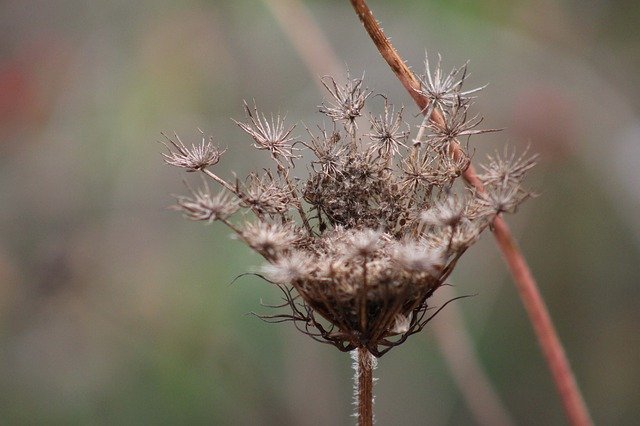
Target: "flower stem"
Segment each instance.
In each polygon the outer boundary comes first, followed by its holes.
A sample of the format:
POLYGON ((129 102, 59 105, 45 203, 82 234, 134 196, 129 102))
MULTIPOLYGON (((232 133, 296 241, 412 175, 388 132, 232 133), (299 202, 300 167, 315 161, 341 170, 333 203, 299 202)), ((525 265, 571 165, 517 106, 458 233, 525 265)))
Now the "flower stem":
MULTIPOLYGON (((500 217, 496 217, 493 224, 493 233, 499 247, 507 263, 529 317, 563 403, 565 411, 571 425, 580 426, 593 424, 588 410, 576 382, 562 345, 559 339, 546 306, 525 259, 517 245, 506 222, 500 217)), ((364 0, 350 0, 353 7, 367 32, 381 54, 420 109, 426 112, 429 100, 419 92, 420 84, 418 80, 408 67, 387 38, 364 0)), ((464 179, 479 192, 484 192, 484 188, 471 164, 463 174, 464 179)), ((439 110, 432 108, 430 119, 434 124, 444 125, 444 118, 439 110)), ((455 144, 453 156, 460 155, 460 147, 455 144)))
POLYGON ((359 426, 373 426, 373 371, 376 366, 376 360, 365 347, 361 347, 356 350, 357 354, 353 354, 354 362, 354 367, 356 371, 354 379, 355 381, 354 386, 357 399, 358 411, 357 413, 359 426))

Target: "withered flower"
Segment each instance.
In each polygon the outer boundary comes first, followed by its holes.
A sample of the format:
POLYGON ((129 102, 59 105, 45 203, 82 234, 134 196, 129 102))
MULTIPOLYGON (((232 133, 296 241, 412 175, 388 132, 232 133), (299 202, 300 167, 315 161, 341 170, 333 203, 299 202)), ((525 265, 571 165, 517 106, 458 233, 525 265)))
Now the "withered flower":
POLYGON ((500 129, 475 129, 484 120, 477 115, 468 118, 468 112, 470 105, 462 103, 459 98, 451 107, 442 111, 445 118, 444 126, 430 121, 425 124, 431 133, 427 138, 427 142, 436 150, 442 151, 449 154, 450 145, 455 139, 497 131, 500 129))
POLYGON ((278 115, 268 120, 265 115, 258 112, 257 107, 254 102, 253 112, 245 101, 243 106, 250 123, 245 123, 233 120, 238 126, 252 137, 255 143, 253 146, 260 150, 268 150, 276 162, 283 160, 291 163, 293 159, 298 158, 294 153, 295 149, 290 143, 294 139, 290 136, 296 125, 287 128, 284 123, 286 119, 278 115))
POLYGON ((391 155, 400 154, 400 147, 407 148, 406 141, 410 133, 408 124, 404 123, 402 119, 402 115, 404 108, 401 108, 399 112, 395 113, 394 109, 390 107, 387 98, 384 96, 384 111, 382 115, 378 117, 370 117, 371 127, 371 133, 367 134, 374 143, 372 149, 378 152, 382 156, 387 157, 391 155), (404 128, 408 130, 401 130, 404 128))
POLYGON ((224 190, 215 196, 211 195, 209 187, 205 182, 202 188, 195 190, 188 186, 191 196, 176 196, 176 205, 172 206, 171 208, 182 212, 186 218, 196 221, 203 221, 212 222, 216 220, 225 220, 239 209, 239 205, 238 201, 231 198, 224 190))
POLYGON ((199 145, 194 144, 188 149, 175 133, 175 141, 163 134, 167 141, 163 143, 169 152, 162 154, 166 163, 173 166, 187 169, 187 171, 192 172, 205 169, 207 167, 217 164, 226 150, 220 151, 213 143, 213 138, 211 137, 207 140, 202 132, 202 139, 199 145))
POLYGON ((347 81, 344 86, 339 86, 331 76, 323 77, 321 81, 331 96, 332 100, 320 106, 320 112, 324 113, 334 121, 342 121, 348 133, 353 134, 357 128, 356 119, 361 116, 366 100, 373 93, 362 87, 363 78, 355 79, 351 79, 347 74, 347 81))
POLYGON ((420 93, 427 97, 430 102, 425 115, 430 117, 432 108, 448 109, 453 107, 457 103, 466 104, 471 99, 470 95, 482 90, 485 86, 466 91, 462 91, 462 86, 467 76, 467 68, 468 62, 459 68, 453 68, 449 74, 445 75, 441 67, 441 55, 438 53, 438 61, 432 73, 427 53, 425 55, 425 72, 418 77, 421 84, 420 93))
MULTIPOLYGON (((331 121, 344 123, 344 130, 323 131, 298 144, 314 155, 307 179, 294 178, 292 127, 285 127, 283 118, 269 119, 244 104, 249 122, 237 124, 253 138, 255 148, 270 151, 276 170, 250 174, 247 178, 234 184, 193 163, 186 169, 201 170, 236 198, 233 204, 224 196, 212 197, 204 190, 178 200, 179 209, 193 220, 219 220, 230 226, 247 245, 264 257, 266 263, 262 271, 266 279, 281 290, 289 312, 263 316, 264 320, 276 322, 289 321, 313 339, 333 345, 344 352, 363 347, 377 358, 424 328, 431 318, 430 298, 446 281, 460 258, 498 214, 512 211, 530 194, 521 187, 522 178, 536 160, 512 155, 491 157, 482 177, 487 188, 486 192, 456 189, 455 181, 469 164, 469 156, 462 145, 454 156, 449 144, 454 138, 474 136, 486 131, 474 129, 482 120, 468 117, 470 102, 464 98, 475 91, 461 91, 467 66, 443 76, 439 64, 434 75, 427 71, 422 83, 423 89, 442 112, 446 122, 443 127, 427 120, 421 127, 417 142, 408 147, 409 129, 402 120, 402 108, 397 112, 384 96, 383 115, 369 117, 369 135, 357 135, 358 123, 371 92, 363 88, 363 79, 350 80, 342 87, 329 77, 322 79, 332 101, 319 108, 331 121), (227 217, 239 207, 254 219, 235 224, 227 217)), ((190 155, 180 142, 178 149, 181 158, 190 155)), ((172 161, 176 166, 185 167, 183 161, 172 161)))

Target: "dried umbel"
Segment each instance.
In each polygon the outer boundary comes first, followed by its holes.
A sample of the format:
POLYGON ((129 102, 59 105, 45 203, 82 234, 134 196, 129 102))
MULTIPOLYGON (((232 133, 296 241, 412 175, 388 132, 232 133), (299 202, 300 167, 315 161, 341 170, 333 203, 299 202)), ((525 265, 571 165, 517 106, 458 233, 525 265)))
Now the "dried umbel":
POLYGON ((176 207, 189 219, 210 222, 216 220, 227 224, 246 244, 265 258, 263 277, 283 291, 286 312, 262 317, 273 322, 291 321, 308 336, 346 351, 364 347, 377 358, 422 329, 433 316, 428 299, 444 284, 460 258, 499 213, 512 212, 530 194, 521 187, 524 176, 536 160, 508 153, 491 156, 481 177, 487 191, 477 193, 456 182, 470 163, 466 149, 453 151, 453 142, 489 131, 477 129, 482 119, 468 114, 476 90, 462 91, 467 68, 455 69, 445 77, 439 66, 434 70, 427 69, 421 79, 424 94, 445 118, 443 126, 425 119, 418 127, 417 135, 410 140, 410 127, 403 119, 403 108, 395 109, 385 96, 372 96, 361 79, 350 79, 342 86, 332 78, 323 79, 329 98, 319 109, 335 124, 329 129, 307 130, 307 141, 293 138, 294 126, 285 125, 284 118, 264 115, 245 104, 246 119, 235 123, 252 138, 256 149, 269 151, 276 167, 261 174, 251 173, 243 183, 231 183, 211 171, 222 153, 211 142, 189 149, 179 141, 166 146, 174 148, 165 157, 167 163, 192 171, 199 170, 221 186, 223 192, 213 197, 207 187, 178 198, 176 207), (306 181, 294 176, 295 160, 306 153, 311 154, 306 181), (366 101, 381 109, 381 115, 369 116, 368 132, 359 133, 366 101), (245 212, 241 220, 231 221, 230 216, 238 210, 245 212))

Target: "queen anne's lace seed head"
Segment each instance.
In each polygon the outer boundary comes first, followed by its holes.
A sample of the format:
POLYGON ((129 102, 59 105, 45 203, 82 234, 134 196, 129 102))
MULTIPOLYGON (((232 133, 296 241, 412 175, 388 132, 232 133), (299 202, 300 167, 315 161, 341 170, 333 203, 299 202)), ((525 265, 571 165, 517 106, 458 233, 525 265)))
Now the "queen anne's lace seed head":
POLYGON ((225 220, 239 209, 239 204, 236 200, 232 199, 228 193, 221 192, 215 196, 211 195, 209 187, 205 183, 203 187, 196 190, 189 188, 191 196, 176 196, 176 204, 171 208, 182 212, 186 218, 196 221, 203 221, 212 222, 216 220, 225 220))
POLYGON ((349 133, 353 133, 357 128, 356 119, 361 116, 366 100, 373 93, 362 86, 364 78, 352 79, 347 74, 347 81, 345 85, 340 87, 332 77, 328 76, 322 79, 322 83, 329 93, 331 98, 326 104, 324 102, 320 107, 320 112, 324 113, 335 122, 342 122, 349 133))
POLYGON ((329 118, 344 125, 344 131, 337 126, 329 131, 320 126, 317 136, 310 132, 307 140, 295 141, 291 135, 295 126, 287 127, 280 116, 270 119, 245 103, 246 122, 235 122, 252 138, 255 149, 269 151, 276 167, 240 179, 226 180, 206 168, 218 162, 221 153, 209 142, 188 149, 178 139, 164 161, 187 170, 199 170, 224 188, 225 193, 212 197, 207 189, 192 191, 188 197, 179 197, 176 208, 193 220, 222 221, 267 262, 262 271, 267 279, 281 290, 289 313, 263 317, 274 322, 290 321, 314 339, 331 344, 344 352, 364 346, 373 355, 380 356, 422 329, 431 317, 426 315, 431 296, 445 281, 462 255, 499 214, 513 211, 530 194, 520 186, 524 176, 536 160, 510 154, 492 156, 481 177, 486 191, 457 190, 456 181, 471 162, 465 144, 459 144, 457 138, 467 138, 486 132, 476 128, 482 119, 469 114, 471 91, 462 91, 467 66, 443 75, 439 62, 434 73, 428 69, 422 79, 422 91, 443 114, 444 125, 427 120, 422 123, 416 143, 408 145, 410 127, 402 119, 403 109, 395 110, 385 96, 381 115, 370 114, 368 135, 358 134, 358 120, 364 120, 363 111, 371 92, 364 88, 362 79, 349 79, 344 86, 329 77, 322 79, 330 99, 319 108, 329 118), (311 154, 308 177, 294 176, 294 160, 304 148, 311 154), (237 225, 229 216, 239 209, 245 214, 237 225))
POLYGON ((378 117, 372 116, 370 120, 371 124, 371 131, 368 135, 374 143, 372 149, 376 151, 382 156, 387 157, 391 155, 400 154, 400 147, 407 148, 406 141, 410 133, 408 124, 404 123, 402 119, 403 107, 396 113, 393 108, 389 106, 386 96, 384 99, 384 113, 378 117))
POLYGON ((282 159, 286 162, 290 162, 299 157, 294 153, 296 149, 290 144, 294 139, 290 136, 296 125, 287 128, 284 123, 286 119, 278 115, 275 119, 272 115, 269 121, 264 114, 260 114, 254 104, 253 111, 245 101, 244 106, 249 123, 245 123, 233 120, 238 126, 252 137, 255 143, 254 147, 260 150, 265 150, 269 151, 274 159, 279 163, 282 159))
POLYGON ((169 152, 162 154, 166 163, 173 166, 187 169, 187 171, 192 172, 205 169, 207 167, 217 164, 226 150, 221 151, 214 145, 211 137, 207 140, 203 133, 200 145, 193 144, 190 149, 184 145, 176 133, 174 140, 164 135, 166 142, 162 142, 167 148, 169 152))

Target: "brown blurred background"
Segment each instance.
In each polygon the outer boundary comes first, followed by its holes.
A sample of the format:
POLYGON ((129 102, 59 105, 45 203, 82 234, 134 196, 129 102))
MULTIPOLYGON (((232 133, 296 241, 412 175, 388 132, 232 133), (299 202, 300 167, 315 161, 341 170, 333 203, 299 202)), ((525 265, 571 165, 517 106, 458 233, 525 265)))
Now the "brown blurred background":
MULTIPOLYGON (((268 165, 267 156, 259 155, 229 117, 242 118, 242 99, 254 99, 265 111, 288 112, 289 120, 315 124, 322 95, 316 85, 322 70, 310 73, 286 32, 300 23, 282 1, 142 1, 17 0, 0 2, 0 424, 212 424, 319 425, 352 424, 350 358, 328 346, 317 344, 286 325, 268 325, 247 314, 278 298, 275 291, 257 278, 246 277, 229 286, 234 277, 259 266, 262 261, 220 227, 188 223, 164 208, 172 202, 170 194, 183 192, 180 173, 161 162, 160 131, 177 132, 188 142, 198 141, 198 127, 229 148, 219 168, 227 176, 268 165), (274 5, 285 6, 284 21, 273 16, 274 5)), ((535 273, 597 425, 633 425, 640 416, 640 177, 640 30, 640 4, 633 1, 518 0, 466 1, 371 1, 370 5, 399 49, 416 71, 421 71, 425 50, 442 53, 446 70, 470 60, 469 88, 490 82, 475 106, 486 118, 485 127, 505 127, 504 133, 472 139, 476 161, 506 143, 541 153, 541 160, 528 182, 541 196, 525 204, 517 216, 508 218, 535 273)), ((457 303, 480 361, 514 422, 521 425, 564 424, 562 408, 519 299, 489 233, 462 260, 453 278, 458 293, 479 295, 457 303)), ((476 422, 450 372, 433 329, 427 329, 379 361, 376 406, 377 424, 456 425, 476 422)), ((324 34, 339 64, 357 74, 366 71, 367 86, 388 94, 393 102, 407 105, 412 126, 418 124, 417 110, 370 43, 347 1, 306 1, 302 4, 324 34)), ((321 66, 332 67, 330 57, 315 58, 321 66)), ((446 334, 461 331, 442 322, 446 334)))

